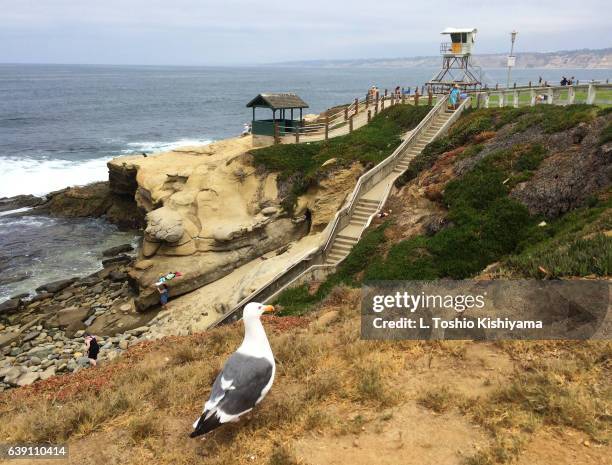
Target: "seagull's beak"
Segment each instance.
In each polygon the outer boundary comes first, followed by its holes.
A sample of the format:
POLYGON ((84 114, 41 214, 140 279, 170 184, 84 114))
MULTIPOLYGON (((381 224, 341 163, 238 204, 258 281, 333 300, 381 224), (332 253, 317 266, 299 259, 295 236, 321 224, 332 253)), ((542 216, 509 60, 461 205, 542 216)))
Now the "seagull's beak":
POLYGON ((272 305, 268 305, 264 306, 264 313, 270 313, 274 312, 275 309, 274 308, 272 305))

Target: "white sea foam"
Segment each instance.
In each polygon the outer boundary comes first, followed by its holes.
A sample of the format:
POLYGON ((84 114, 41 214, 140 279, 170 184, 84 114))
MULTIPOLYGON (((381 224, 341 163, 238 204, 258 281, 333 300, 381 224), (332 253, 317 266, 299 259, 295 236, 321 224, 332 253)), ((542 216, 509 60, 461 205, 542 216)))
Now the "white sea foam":
MULTIPOLYGON (((8 157, 0 157, 0 197, 9 197, 24 194, 43 195, 52 191, 75 185, 84 185, 89 183, 108 179, 108 170, 106 164, 113 156, 80 161, 74 161, 58 159, 43 159, 8 157)), ((152 153, 172 150, 178 147, 194 145, 204 145, 210 143, 211 140, 185 139, 172 142, 135 142, 127 144, 129 148, 121 151, 118 155, 143 152, 152 153)))
POLYGON ((9 197, 22 194, 29 194, 40 195, 72 185, 82 185, 92 182, 106 179, 108 177, 106 163, 111 157, 80 161, 75 161, 56 159, 43 159, 3 157, 0 161, 0 197, 9 197))
POLYGON ((0 217, 9 215, 17 213, 21 213, 27 211, 31 209, 31 207, 24 207, 16 209, 2 212, 0 212, 0 217))
POLYGON ((122 154, 138 153, 145 152, 150 153, 170 151, 183 146, 197 146, 206 145, 212 142, 210 139, 182 139, 172 142, 153 141, 133 142, 126 145, 130 148, 122 150, 122 154))

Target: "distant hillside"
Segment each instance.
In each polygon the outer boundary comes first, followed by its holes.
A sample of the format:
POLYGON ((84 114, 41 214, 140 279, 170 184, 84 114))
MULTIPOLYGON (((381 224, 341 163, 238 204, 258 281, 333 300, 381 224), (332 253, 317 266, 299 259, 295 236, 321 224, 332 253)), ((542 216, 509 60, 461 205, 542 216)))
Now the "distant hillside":
MULTIPOLYGON (((612 48, 606 48, 597 50, 586 49, 569 51, 545 52, 530 52, 516 53, 517 58, 516 63, 516 68, 548 68, 552 69, 567 68, 606 69, 612 68, 612 48)), ((337 68, 342 67, 404 67, 425 68, 438 67, 440 63, 440 56, 422 56, 420 57, 412 57, 377 59, 326 60, 297 61, 281 63, 290 66, 311 66, 337 68)), ((506 64, 506 53, 490 54, 475 55, 476 62, 484 68, 504 68, 506 64)))

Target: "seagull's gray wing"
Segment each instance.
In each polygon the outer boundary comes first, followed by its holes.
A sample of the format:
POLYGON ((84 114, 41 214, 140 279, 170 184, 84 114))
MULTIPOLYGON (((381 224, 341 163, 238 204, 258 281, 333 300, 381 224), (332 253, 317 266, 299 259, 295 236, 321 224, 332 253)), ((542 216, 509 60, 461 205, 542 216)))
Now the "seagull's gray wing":
POLYGON ((223 369, 214 382, 209 400, 205 404, 205 413, 215 410, 224 416, 238 416, 252 409, 260 398, 262 392, 270 381, 273 374, 273 366, 266 358, 258 358, 235 352, 227 361, 223 369))

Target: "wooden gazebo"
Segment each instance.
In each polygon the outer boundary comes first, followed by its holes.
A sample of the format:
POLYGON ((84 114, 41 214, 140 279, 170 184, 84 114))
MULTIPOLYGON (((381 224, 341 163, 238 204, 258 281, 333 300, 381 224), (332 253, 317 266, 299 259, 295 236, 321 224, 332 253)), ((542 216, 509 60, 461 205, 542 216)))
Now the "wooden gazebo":
POLYGON ((247 108, 252 108, 253 112, 252 121, 252 135, 273 136, 277 135, 282 136, 288 133, 292 133, 301 125, 303 114, 303 109, 310 106, 297 95, 293 93, 263 93, 258 95, 247 104, 247 108), (272 110, 272 119, 264 119, 256 120, 256 108, 266 108, 272 110), (294 120, 294 110, 299 110, 299 119, 294 120))

